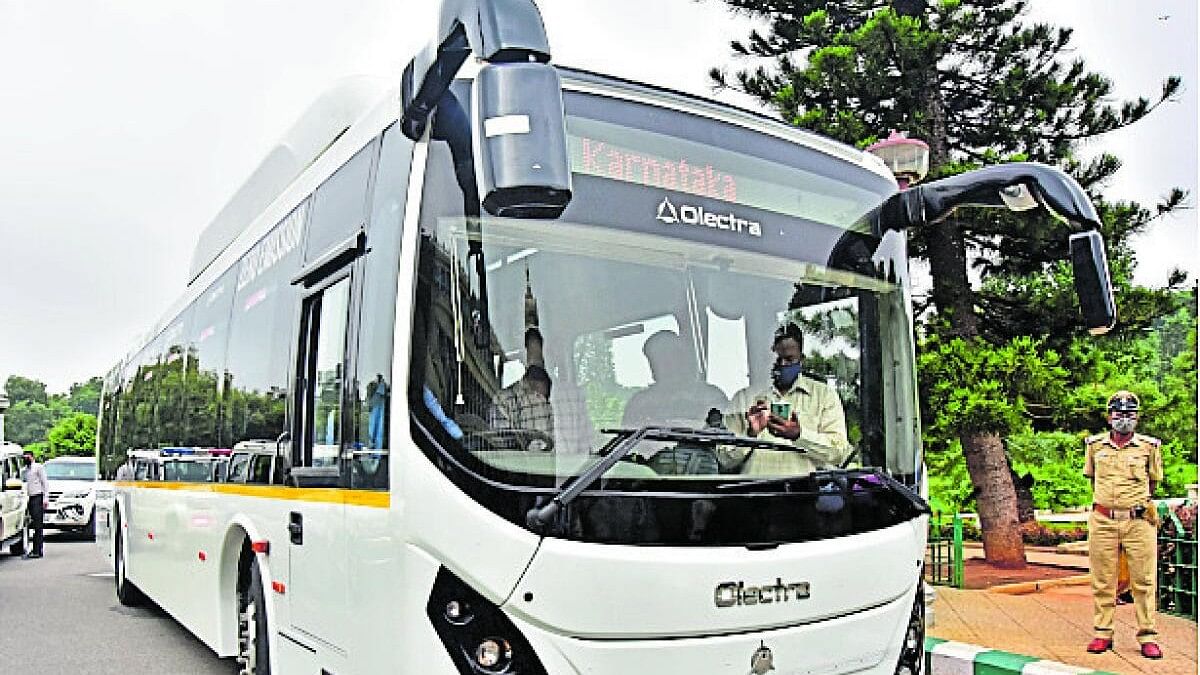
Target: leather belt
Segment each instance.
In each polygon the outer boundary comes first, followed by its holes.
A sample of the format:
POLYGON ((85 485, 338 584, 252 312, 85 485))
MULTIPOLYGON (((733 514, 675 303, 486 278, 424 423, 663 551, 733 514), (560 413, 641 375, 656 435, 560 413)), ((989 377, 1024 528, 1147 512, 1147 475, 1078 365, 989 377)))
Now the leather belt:
POLYGON ((1135 519, 1141 517, 1137 509, 1111 509, 1099 504, 1093 504, 1093 510, 1111 519, 1135 519))

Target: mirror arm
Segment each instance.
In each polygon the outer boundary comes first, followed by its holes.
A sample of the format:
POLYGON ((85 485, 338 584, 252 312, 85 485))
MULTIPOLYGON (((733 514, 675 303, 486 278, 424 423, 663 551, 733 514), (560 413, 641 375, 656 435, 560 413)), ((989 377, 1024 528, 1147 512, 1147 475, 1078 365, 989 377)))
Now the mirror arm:
POLYGON ((1076 289, 1085 324, 1091 333, 1097 335, 1108 331, 1116 324, 1116 307, 1103 241, 1099 233, 1101 222, 1089 198, 1077 181, 1060 169, 1037 163, 1010 163, 990 166, 913 187, 893 195, 865 217, 880 237, 888 230, 903 231, 911 227, 942 222, 961 206, 1004 207, 1012 211, 1023 211, 1039 207, 1055 218, 1067 224, 1071 232, 1068 242, 1076 289))
POLYGON ((886 229, 902 230, 915 226, 940 222, 950 216, 956 208, 965 206, 986 207, 1004 207, 1019 211, 1040 206, 1053 216, 1070 224, 1075 232, 1081 232, 1098 228, 1100 224, 1099 218, 1087 195, 1075 180, 1060 169, 1039 163, 1009 163, 990 166, 913 187, 893 195, 878 209, 879 231, 886 229))
POLYGON ((488 62, 530 62, 545 63, 550 60, 549 44, 539 10, 532 0, 443 0, 440 8, 436 38, 406 65, 402 83, 402 132, 413 141, 419 140, 424 133, 430 116, 469 54, 488 62))

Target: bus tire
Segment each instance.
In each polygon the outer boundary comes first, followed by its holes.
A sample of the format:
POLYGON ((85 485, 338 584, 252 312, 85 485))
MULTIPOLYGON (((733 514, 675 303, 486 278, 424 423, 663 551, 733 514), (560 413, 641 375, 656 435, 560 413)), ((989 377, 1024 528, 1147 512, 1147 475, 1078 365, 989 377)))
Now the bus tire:
POLYGON ((116 592, 117 598, 121 605, 132 607, 140 606, 144 601, 145 597, 139 589, 127 577, 126 559, 124 552, 124 537, 119 518, 117 522, 115 541, 114 570, 114 576, 116 584, 116 592))
POLYGON ((96 539, 96 510, 93 505, 89 519, 83 530, 82 529, 81 534, 85 539, 93 541, 96 539))
POLYGON ((239 597, 238 632, 238 654, 237 661, 240 666, 239 675, 270 675, 270 647, 264 586, 259 565, 253 561, 250 566, 250 576, 247 588, 239 597))

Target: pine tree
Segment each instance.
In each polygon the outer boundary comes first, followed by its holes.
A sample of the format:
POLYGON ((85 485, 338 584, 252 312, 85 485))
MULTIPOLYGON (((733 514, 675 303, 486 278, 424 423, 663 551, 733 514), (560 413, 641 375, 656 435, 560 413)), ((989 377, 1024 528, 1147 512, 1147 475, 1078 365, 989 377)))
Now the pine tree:
MULTIPOLYGON (((769 30, 732 43, 733 53, 767 62, 757 68, 736 72, 732 78, 716 67, 710 73, 715 84, 749 93, 778 112, 786 122, 862 147, 895 128, 929 143, 931 179, 1003 161, 1026 160, 1059 165, 1072 173, 1093 196, 1121 165, 1109 154, 1084 163, 1072 153, 1078 142, 1139 121, 1179 89, 1179 77, 1167 78, 1158 97, 1110 105, 1111 83, 1078 60, 1064 61, 1072 30, 1025 22, 1021 0, 791 0, 724 0, 733 9, 768 21, 769 30)), ((912 255, 927 259, 934 274, 930 301, 937 317, 930 328, 946 339, 960 338, 968 344, 988 339, 1002 345, 1020 334, 1068 335, 1080 326, 1073 307, 1048 318, 1039 311, 1074 299, 1068 284, 1062 284, 1068 227, 1048 217, 1028 218, 990 212, 962 211, 953 218, 909 234, 912 255), (982 289, 973 288, 969 272, 974 265, 989 279, 982 289)), ((1004 429, 984 424, 957 428, 977 498, 987 559, 996 565, 1025 565, 1014 494, 1001 437, 1004 429)), ((1179 205, 1186 195, 1175 189, 1154 212, 1133 204, 1100 204, 1105 236, 1120 284, 1129 289, 1133 263, 1126 241, 1159 215, 1179 205)), ((1133 296, 1133 324, 1122 309, 1124 326, 1150 321, 1165 304, 1160 295, 1133 296)))

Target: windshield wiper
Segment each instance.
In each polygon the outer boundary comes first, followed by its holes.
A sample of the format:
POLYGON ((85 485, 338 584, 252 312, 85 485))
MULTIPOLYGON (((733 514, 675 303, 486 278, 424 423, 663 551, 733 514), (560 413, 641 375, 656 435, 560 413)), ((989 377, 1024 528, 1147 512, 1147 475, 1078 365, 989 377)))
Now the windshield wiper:
POLYGON ((794 476, 776 477, 719 484, 716 489, 735 489, 747 487, 755 487, 776 484, 786 484, 796 480, 808 478, 817 481, 822 477, 853 477, 865 479, 869 482, 886 488, 904 498, 918 513, 931 514, 932 510, 928 503, 910 488, 893 477, 882 469, 876 468, 837 469, 815 472, 807 476, 794 476))
POLYGON ((614 438, 600 451, 602 459, 564 485, 548 504, 531 509, 527 514, 527 524, 532 528, 539 530, 549 524, 562 508, 569 504, 601 476, 629 454, 643 440, 687 442, 708 445, 731 445, 740 447, 788 450, 808 454, 804 448, 785 443, 738 436, 724 429, 695 429, 679 427, 665 427, 647 426, 639 428, 601 429, 602 433, 613 434, 614 438))

